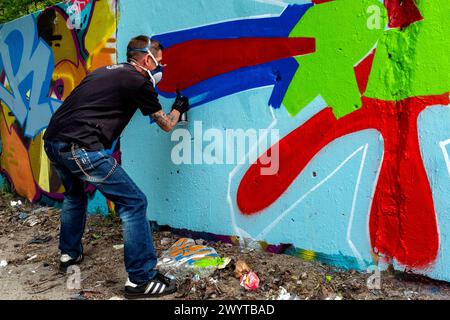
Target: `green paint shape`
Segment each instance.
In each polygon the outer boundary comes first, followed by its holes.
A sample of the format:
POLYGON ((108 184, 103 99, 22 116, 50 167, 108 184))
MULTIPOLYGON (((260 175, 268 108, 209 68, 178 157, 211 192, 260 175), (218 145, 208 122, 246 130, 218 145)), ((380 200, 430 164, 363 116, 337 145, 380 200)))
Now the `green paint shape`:
POLYGON ((409 26, 403 30, 394 29, 386 31, 378 44, 375 58, 367 89, 365 95, 372 98, 395 101, 415 96, 435 95, 449 92, 450 86, 450 43, 448 37, 450 33, 450 0, 421 0, 416 3, 424 19, 409 26))
POLYGON ((361 95, 358 88, 354 68, 372 49, 383 32, 387 23, 387 15, 386 10, 379 0, 336 0, 314 6, 308 10, 291 32, 290 37, 314 37, 316 41, 316 52, 309 55, 296 57, 299 67, 289 87, 284 99, 283 104, 291 115, 296 115, 313 100, 320 95, 333 110, 337 119, 350 113, 361 107, 361 95))
POLYGON ((207 257, 193 263, 194 266, 200 268, 213 267, 217 267, 223 264, 224 263, 224 259, 223 258, 213 257, 207 257))

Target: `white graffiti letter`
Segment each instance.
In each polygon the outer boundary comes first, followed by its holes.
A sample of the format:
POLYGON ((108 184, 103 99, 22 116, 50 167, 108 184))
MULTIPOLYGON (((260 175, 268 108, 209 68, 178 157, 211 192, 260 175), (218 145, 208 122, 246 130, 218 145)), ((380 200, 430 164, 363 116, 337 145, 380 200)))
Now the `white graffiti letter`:
POLYGON ((204 152, 204 160, 205 164, 223 164, 223 149, 224 145, 222 132, 218 129, 212 129, 212 128, 205 131, 204 138, 205 141, 211 141, 211 143, 205 147, 204 152))
MULTIPOLYGON (((270 155, 265 151, 260 158, 260 163, 264 166, 270 164, 270 167, 261 167, 261 175, 274 175, 278 172, 279 168, 280 161, 279 154, 279 130, 273 129, 269 132, 271 133, 271 141, 273 144, 270 150, 270 155)), ((267 139, 268 135, 266 132, 265 137, 265 145, 267 145, 267 139)), ((260 130, 260 136, 262 131, 260 130)))
POLYGON ((70 290, 77 290, 81 289, 81 271, 79 267, 78 266, 72 265, 73 266, 69 266, 67 270, 67 274, 69 274, 69 276, 66 283, 67 283, 67 289, 70 290))
POLYGON ((367 288, 370 290, 381 290, 381 274, 379 269, 378 266, 370 266, 367 270, 368 273, 374 273, 368 278, 367 283, 367 288))
POLYGON ((171 155, 171 159, 173 163, 177 165, 184 164, 191 164, 191 133, 186 129, 180 128, 173 131, 171 137, 171 141, 181 141, 172 148, 171 155))
POLYGON ((370 30, 381 29, 381 10, 379 6, 375 5, 372 5, 368 7, 367 12, 370 16, 368 17, 367 24, 367 28, 370 30))

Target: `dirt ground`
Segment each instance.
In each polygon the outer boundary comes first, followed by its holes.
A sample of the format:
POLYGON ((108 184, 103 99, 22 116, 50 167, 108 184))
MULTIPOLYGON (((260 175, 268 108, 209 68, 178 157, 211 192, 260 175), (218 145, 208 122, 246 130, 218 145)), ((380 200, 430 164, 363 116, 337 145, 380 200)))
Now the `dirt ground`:
MULTIPOLYGON (((123 289, 126 278, 124 266, 120 220, 111 217, 89 216, 84 239, 85 259, 80 266, 81 283, 78 289, 74 284, 72 274, 63 274, 58 271, 58 246, 59 210, 28 203, 22 200, 22 205, 11 206, 11 201, 18 201, 11 194, 1 194, 0 202, 0 299, 39 300, 93 300, 123 299, 123 289)), ((200 280, 189 277, 179 280, 179 292, 161 299, 182 299, 186 300, 205 299, 253 300, 258 299, 267 300, 276 299, 284 292, 284 299, 326 299, 331 300, 366 299, 409 299, 413 300, 450 299, 450 284, 436 281, 423 277, 395 271, 381 273, 381 289, 368 289, 367 282, 370 274, 347 270, 342 270, 313 261, 305 261, 292 256, 254 251, 223 243, 205 241, 205 244, 215 249, 221 257, 228 257, 232 259, 225 269, 215 271, 212 275, 200 280), (260 278, 260 287, 255 291, 247 291, 234 276, 235 265, 238 260, 244 260, 260 278)), ((153 233, 155 246, 159 255, 181 237, 168 231, 159 231, 153 233)))

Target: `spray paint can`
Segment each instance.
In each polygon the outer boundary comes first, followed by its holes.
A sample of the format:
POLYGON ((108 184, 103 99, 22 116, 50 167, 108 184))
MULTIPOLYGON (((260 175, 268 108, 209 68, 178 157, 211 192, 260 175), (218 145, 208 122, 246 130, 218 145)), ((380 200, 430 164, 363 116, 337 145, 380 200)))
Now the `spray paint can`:
MULTIPOLYGON (((183 113, 180 116, 180 118, 178 124, 183 125, 187 125, 188 123, 188 118, 187 111, 183 113)), ((181 97, 181 94, 178 88, 176 91, 177 95, 177 97, 181 97)))
POLYGON ((181 114, 179 122, 180 125, 187 125, 188 123, 188 117, 187 112, 185 112, 181 114))

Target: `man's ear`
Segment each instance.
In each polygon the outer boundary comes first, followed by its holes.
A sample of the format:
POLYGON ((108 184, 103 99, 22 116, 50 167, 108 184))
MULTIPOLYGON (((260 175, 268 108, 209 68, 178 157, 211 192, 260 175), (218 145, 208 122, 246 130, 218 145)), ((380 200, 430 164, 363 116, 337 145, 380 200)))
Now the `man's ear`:
POLYGON ((152 60, 150 56, 151 55, 146 55, 145 59, 144 60, 147 67, 150 67, 151 66, 151 62, 152 60))

